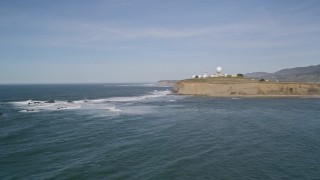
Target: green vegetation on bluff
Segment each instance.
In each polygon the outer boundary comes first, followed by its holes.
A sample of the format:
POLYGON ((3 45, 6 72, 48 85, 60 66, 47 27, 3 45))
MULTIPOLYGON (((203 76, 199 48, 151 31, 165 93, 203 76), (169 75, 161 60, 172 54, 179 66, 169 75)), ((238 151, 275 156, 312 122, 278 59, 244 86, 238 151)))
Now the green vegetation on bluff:
POLYGON ((258 82, 258 80, 253 80, 241 77, 210 77, 206 78, 202 78, 188 79, 186 79, 181 81, 189 82, 198 83, 196 82, 207 83, 249 83, 258 82))

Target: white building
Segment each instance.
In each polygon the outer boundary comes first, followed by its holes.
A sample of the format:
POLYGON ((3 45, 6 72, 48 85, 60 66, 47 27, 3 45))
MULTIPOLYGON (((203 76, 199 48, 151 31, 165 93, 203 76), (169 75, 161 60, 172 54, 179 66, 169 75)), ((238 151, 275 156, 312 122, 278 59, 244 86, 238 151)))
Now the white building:
POLYGON ((208 75, 206 71, 204 74, 205 75, 192 75, 192 78, 201 78, 216 77, 237 77, 237 74, 230 75, 226 74, 223 73, 222 69, 223 68, 219 66, 216 68, 216 72, 214 74, 210 75, 208 75))
POLYGON ((216 73, 210 76, 213 77, 226 77, 227 75, 222 73, 222 67, 218 66, 216 69, 216 73))

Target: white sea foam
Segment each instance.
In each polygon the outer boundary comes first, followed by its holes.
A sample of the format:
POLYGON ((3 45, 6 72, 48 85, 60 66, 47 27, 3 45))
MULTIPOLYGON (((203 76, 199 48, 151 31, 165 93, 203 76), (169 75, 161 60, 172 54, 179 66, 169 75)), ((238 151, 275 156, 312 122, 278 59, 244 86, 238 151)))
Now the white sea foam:
POLYGON ((21 110, 18 112, 28 113, 32 113, 39 112, 39 110, 28 109, 26 110, 21 110))
POLYGON ((105 108, 108 110, 112 112, 121 112, 123 110, 118 109, 115 107, 111 107, 109 108, 105 108))
POLYGON ((146 95, 141 96, 123 97, 114 97, 99 99, 85 100, 87 99, 72 101, 63 101, 57 100, 52 103, 49 103, 45 101, 28 100, 24 101, 12 102, 12 104, 16 106, 19 110, 19 112, 34 112, 45 111, 66 110, 83 109, 108 110, 111 112, 123 112, 115 106, 119 104, 123 106, 132 106, 132 102, 146 101, 157 98, 165 96, 171 93, 169 90, 161 91, 156 91, 156 90, 146 95))
POLYGON ((139 101, 152 98, 156 98, 160 97, 165 96, 171 93, 172 92, 168 90, 162 91, 156 91, 156 90, 151 93, 147 95, 141 96, 123 97, 114 97, 102 99, 91 100, 87 100, 87 102, 97 103, 110 102, 124 102, 139 101))
POLYGON ((234 100, 240 100, 242 98, 234 97, 230 99, 234 100))
POLYGON ((18 105, 29 105, 27 104, 34 102, 31 100, 28 100, 24 101, 12 102, 13 104, 18 105))

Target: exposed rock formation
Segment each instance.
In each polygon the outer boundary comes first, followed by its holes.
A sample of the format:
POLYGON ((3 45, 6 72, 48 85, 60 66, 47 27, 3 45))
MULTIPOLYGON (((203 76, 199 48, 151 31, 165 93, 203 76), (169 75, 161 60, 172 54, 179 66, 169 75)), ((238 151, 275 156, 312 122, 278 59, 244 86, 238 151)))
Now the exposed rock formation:
POLYGON ((55 103, 55 101, 53 100, 49 100, 49 101, 44 102, 46 103, 55 103))
POLYGON ((241 79, 233 78, 211 78, 209 79, 194 79, 178 81, 174 86, 174 92, 179 94, 192 95, 215 96, 292 96, 296 95, 297 96, 320 95, 320 84, 310 83, 281 82, 260 82, 256 80, 241 79))

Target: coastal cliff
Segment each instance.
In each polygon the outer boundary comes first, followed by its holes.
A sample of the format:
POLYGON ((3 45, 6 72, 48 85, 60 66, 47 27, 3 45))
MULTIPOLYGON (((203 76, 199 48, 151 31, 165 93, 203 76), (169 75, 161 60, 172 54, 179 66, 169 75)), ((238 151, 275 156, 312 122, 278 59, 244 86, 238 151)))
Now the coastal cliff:
POLYGON ((209 78, 207 79, 193 79, 183 80, 179 81, 174 84, 174 92, 179 94, 188 95, 216 96, 320 96, 320 84, 310 83, 284 82, 262 82, 255 80, 251 80, 243 78, 209 78))

